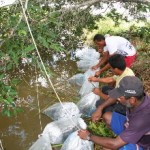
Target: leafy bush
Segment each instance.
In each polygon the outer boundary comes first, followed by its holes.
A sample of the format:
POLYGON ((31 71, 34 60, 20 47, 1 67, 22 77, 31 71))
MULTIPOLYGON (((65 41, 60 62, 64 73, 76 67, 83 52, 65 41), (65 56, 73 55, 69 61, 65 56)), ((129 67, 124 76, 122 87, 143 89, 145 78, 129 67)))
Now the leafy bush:
POLYGON ((93 123, 95 122, 89 122, 88 129, 90 131, 95 135, 106 137, 114 137, 115 136, 111 130, 106 126, 105 122, 101 121, 103 122, 99 122, 93 123))

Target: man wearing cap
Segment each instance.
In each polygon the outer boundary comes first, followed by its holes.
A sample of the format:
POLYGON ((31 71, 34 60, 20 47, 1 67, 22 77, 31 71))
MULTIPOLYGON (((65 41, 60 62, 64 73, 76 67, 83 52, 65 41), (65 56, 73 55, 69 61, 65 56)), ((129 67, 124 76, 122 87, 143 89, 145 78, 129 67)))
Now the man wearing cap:
MULTIPOLYGON (((116 98, 118 100, 128 108, 127 115, 126 117, 122 115, 115 112, 107 112, 102 116, 105 121, 111 128, 116 135, 119 135, 115 138, 109 138, 92 135, 89 131, 85 130, 80 130, 78 133, 81 139, 93 141, 93 142, 102 146, 105 148, 111 149, 115 149, 124 150, 124 148, 128 150, 135 150, 137 149, 150 150, 150 96, 146 95, 144 92, 143 86, 141 80, 134 76, 126 76, 120 81, 119 86, 119 87, 114 89, 109 92, 110 97, 108 102, 107 100, 105 106, 110 104, 111 103, 116 102, 116 98)), ((101 113, 101 108, 97 108, 97 109, 92 116, 93 121, 99 120, 101 116, 100 111, 101 113)))

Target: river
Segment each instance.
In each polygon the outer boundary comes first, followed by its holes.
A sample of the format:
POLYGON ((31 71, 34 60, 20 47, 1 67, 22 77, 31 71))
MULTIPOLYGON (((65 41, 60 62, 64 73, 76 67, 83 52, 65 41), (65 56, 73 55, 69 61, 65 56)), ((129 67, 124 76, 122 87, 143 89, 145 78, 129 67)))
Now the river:
MULTIPOLYGON (((19 95, 18 100, 18 104, 23 108, 24 112, 19 113, 16 117, 11 117, 9 118, 5 116, 0 116, 0 137, 4 150, 28 150, 31 145, 37 140, 39 134, 41 134, 45 126, 52 121, 51 119, 42 113, 42 111, 51 105, 58 102, 58 100, 49 83, 45 81, 44 77, 38 72, 36 67, 30 68, 30 65, 24 64, 19 70, 18 76, 22 75, 21 76, 21 82, 16 88, 19 95)), ((75 86, 74 87, 67 82, 70 77, 77 73, 77 69, 76 62, 70 57, 66 57, 65 55, 61 55, 61 57, 57 57, 60 55, 53 55, 52 60, 47 60, 47 64, 48 64, 52 74, 51 78, 54 86, 62 102, 63 101, 76 101, 78 93, 75 86)))

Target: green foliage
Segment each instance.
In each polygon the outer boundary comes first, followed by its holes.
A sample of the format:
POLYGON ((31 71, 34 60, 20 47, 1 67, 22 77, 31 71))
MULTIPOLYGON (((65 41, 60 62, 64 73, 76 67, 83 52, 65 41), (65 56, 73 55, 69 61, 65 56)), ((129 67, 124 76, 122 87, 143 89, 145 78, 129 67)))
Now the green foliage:
POLYGON ((116 23, 113 19, 106 17, 96 22, 98 29, 94 30, 87 30, 87 28, 84 32, 83 38, 87 39, 86 40, 86 43, 90 45, 94 43, 90 42, 92 41, 94 35, 98 33, 105 35, 106 34, 122 36, 130 40, 133 40, 137 38, 142 41, 146 43, 144 44, 148 44, 150 42, 149 37, 150 39, 150 24, 149 22, 137 21, 139 22, 134 21, 130 22, 130 23, 120 19, 116 25, 116 23))
POLYGON ((146 26, 139 27, 131 26, 132 30, 130 34, 133 36, 131 37, 138 37, 143 41, 146 43, 149 43, 150 42, 149 38, 150 40, 150 23, 147 23, 146 26))
POLYGON ((16 106, 15 100, 17 99, 17 93, 14 87, 16 87, 16 86, 19 82, 19 80, 14 78, 14 79, 11 80, 9 84, 4 83, 4 77, 6 77, 2 74, 0 77, 0 103, 2 115, 7 115, 5 116, 11 117, 13 115, 17 115, 17 111, 18 112, 24 111, 21 108, 17 107, 16 106))
POLYGON ((115 10, 117 9, 112 9, 111 12, 110 12, 106 15, 107 17, 112 19, 113 20, 115 24, 113 25, 118 26, 123 20, 127 19, 123 17, 124 16, 120 14, 115 10))
POLYGON ((114 137, 114 136, 113 132, 109 129, 103 121, 102 122, 98 122, 94 123, 95 122, 89 122, 88 129, 89 130, 95 135, 106 137, 114 137))

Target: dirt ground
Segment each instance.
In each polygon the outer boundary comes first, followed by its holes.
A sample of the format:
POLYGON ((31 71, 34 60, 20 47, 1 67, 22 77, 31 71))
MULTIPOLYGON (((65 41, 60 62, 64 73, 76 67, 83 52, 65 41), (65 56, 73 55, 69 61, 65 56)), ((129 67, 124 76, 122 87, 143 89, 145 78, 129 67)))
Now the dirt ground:
POLYGON ((150 53, 148 56, 148 53, 144 53, 143 55, 139 54, 137 54, 137 58, 132 68, 132 69, 135 73, 137 77, 138 77, 142 80, 145 90, 145 91, 149 96, 150 94, 150 55, 149 57, 150 53))

